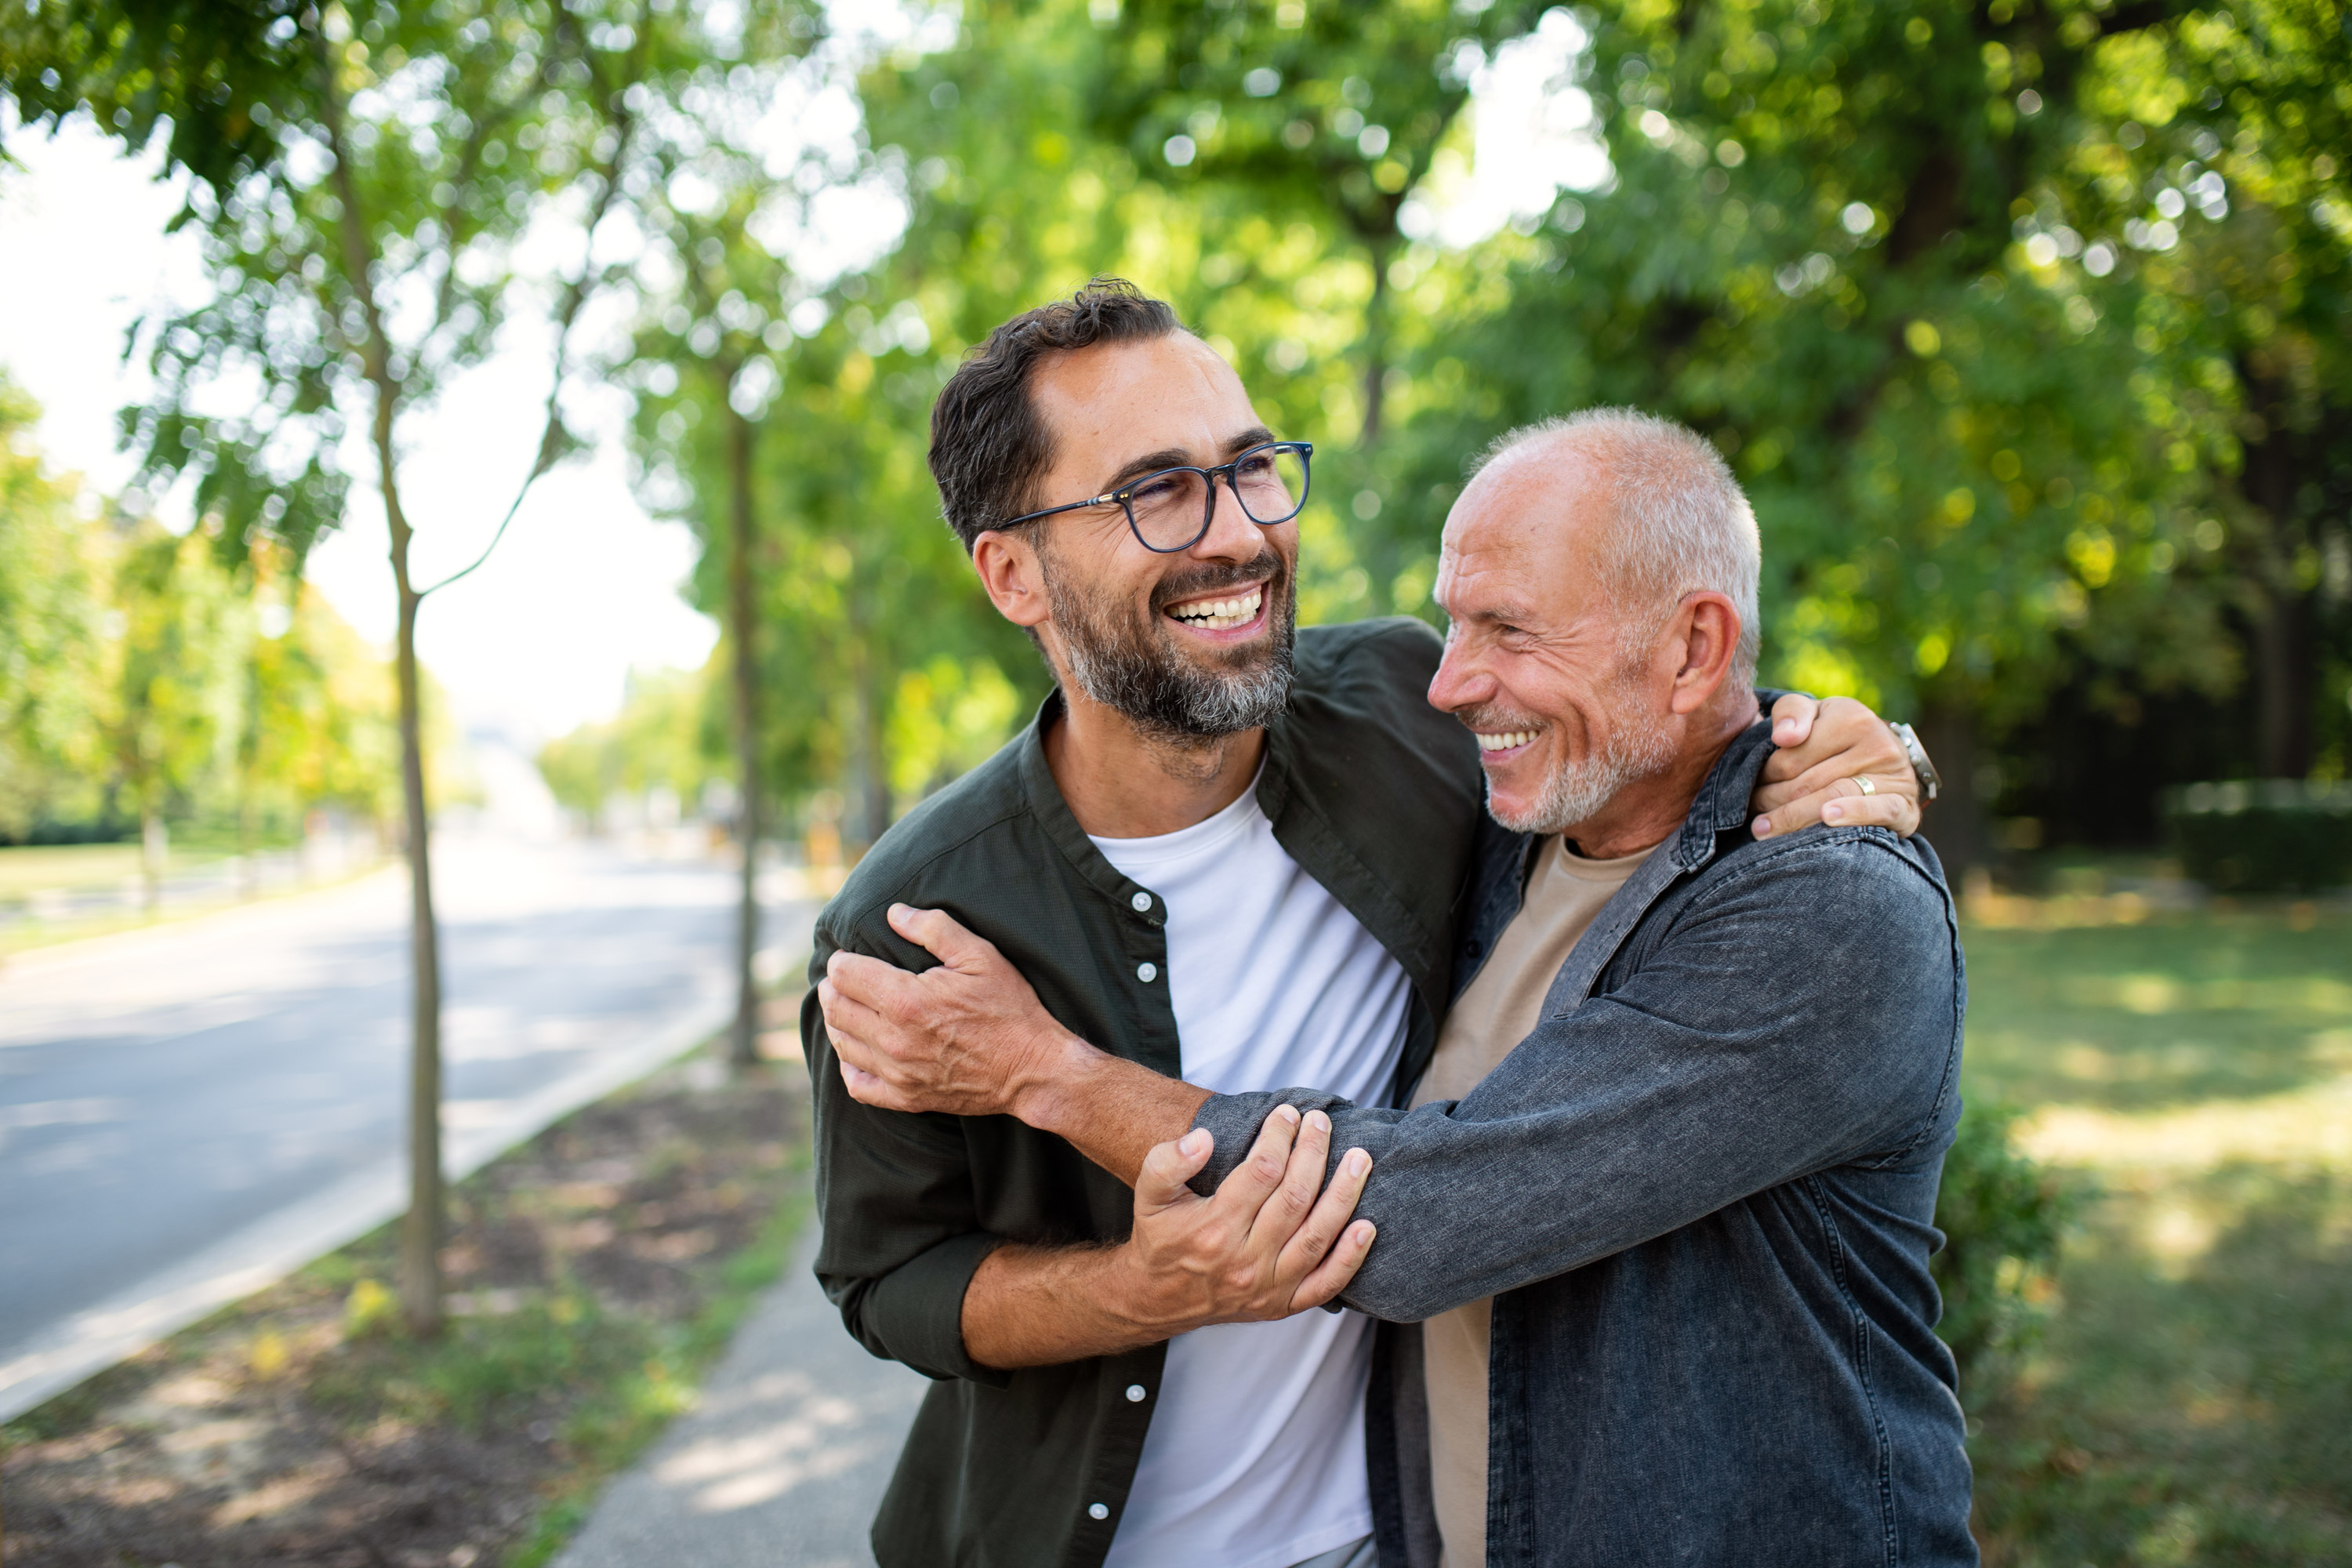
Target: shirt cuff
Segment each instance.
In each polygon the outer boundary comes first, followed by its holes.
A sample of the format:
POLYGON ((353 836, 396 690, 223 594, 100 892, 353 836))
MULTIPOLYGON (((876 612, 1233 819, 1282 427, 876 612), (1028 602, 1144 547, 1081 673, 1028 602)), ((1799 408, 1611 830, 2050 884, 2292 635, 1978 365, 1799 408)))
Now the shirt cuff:
POLYGON ((1012 1374, 974 1362, 966 1352, 961 1327, 962 1303, 972 1277, 982 1260, 1005 1240, 987 1232, 971 1232, 943 1240, 877 1281, 866 1303, 866 1322, 895 1359, 936 1379, 959 1378, 993 1387, 1008 1386, 1012 1374))

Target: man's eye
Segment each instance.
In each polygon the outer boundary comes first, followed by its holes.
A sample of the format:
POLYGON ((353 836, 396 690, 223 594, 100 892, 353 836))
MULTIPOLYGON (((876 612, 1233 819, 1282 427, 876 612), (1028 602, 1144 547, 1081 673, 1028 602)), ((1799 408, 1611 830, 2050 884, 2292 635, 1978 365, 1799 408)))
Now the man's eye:
POLYGON ((1176 476, 1160 476, 1143 481, 1129 491, 1129 498, 1136 501, 1163 500, 1174 493, 1181 481, 1176 476))

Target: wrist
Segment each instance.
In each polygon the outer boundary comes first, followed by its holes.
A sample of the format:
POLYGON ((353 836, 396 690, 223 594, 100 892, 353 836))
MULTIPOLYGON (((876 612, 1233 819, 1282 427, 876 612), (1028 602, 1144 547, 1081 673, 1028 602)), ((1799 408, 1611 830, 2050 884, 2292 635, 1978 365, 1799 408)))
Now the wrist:
POLYGON ((1066 1137, 1082 1099, 1082 1084, 1112 1058, 1067 1030, 1057 1030, 1055 1037, 1033 1057, 1030 1070, 1013 1085, 1007 1108, 1017 1120, 1039 1131, 1066 1137))

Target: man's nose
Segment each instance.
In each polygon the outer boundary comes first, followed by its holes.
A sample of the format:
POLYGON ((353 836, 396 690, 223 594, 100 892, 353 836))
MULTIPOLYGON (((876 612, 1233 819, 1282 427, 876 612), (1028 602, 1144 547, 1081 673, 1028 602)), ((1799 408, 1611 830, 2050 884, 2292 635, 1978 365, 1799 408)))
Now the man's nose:
POLYGON ((1263 530, 1248 517, 1231 484, 1221 477, 1212 483, 1210 493, 1211 515, 1207 530, 1191 552, 1207 558, 1240 561, 1254 560, 1264 552, 1263 530))
POLYGON ((1428 688, 1427 701, 1440 711, 1454 712, 1492 700, 1496 682, 1461 637, 1449 632, 1440 664, 1428 688))

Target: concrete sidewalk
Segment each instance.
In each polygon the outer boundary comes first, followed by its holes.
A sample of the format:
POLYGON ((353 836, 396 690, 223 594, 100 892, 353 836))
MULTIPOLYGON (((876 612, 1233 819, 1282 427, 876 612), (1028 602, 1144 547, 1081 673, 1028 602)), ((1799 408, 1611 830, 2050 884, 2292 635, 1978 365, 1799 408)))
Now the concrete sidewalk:
POLYGON ((849 1337, 809 1270, 817 1233, 813 1216, 786 1276, 756 1308, 708 1381, 698 1407, 680 1418, 647 1455, 613 1483, 556 1568, 871 1568, 868 1527, 928 1380, 898 1364, 877 1360, 849 1337))

